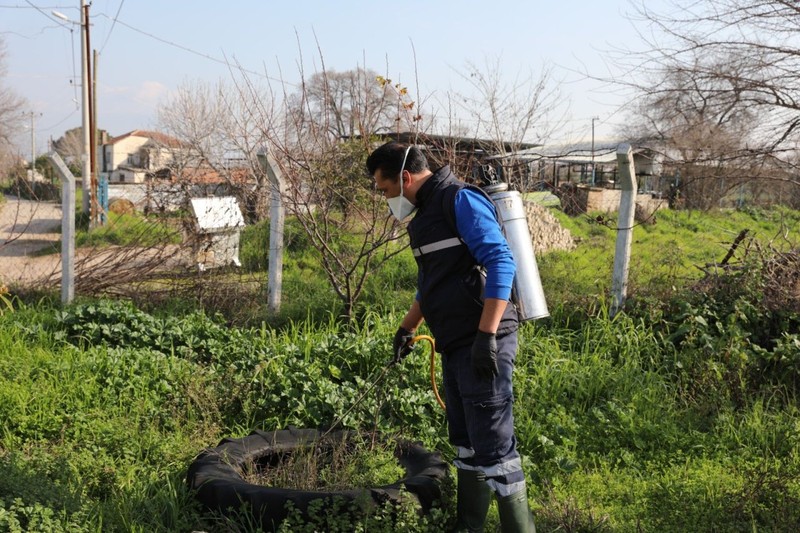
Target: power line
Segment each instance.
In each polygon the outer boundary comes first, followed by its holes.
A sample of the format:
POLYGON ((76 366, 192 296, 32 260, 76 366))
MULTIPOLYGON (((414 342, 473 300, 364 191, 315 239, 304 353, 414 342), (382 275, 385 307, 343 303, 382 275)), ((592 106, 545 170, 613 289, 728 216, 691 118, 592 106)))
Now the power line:
MULTIPOLYGON (((295 87, 299 87, 299 85, 289 83, 282 79, 272 77, 262 73, 234 65, 229 61, 217 58, 207 54, 165 39, 153 34, 132 26, 116 18, 113 20, 131 30, 173 47, 180 49, 203 58, 228 67, 233 67, 240 72, 254 75, 295 87)), ((97 16, 101 16, 111 19, 108 15, 101 13, 97 16)))
POLYGON ((77 109, 76 109, 72 111, 66 116, 61 120, 56 123, 51 125, 47 127, 40 128, 40 131, 48 131, 54 129, 62 124, 72 117, 77 111, 77 109))
MULTIPOLYGON (((97 15, 112 20, 112 26, 106 39, 106 43, 117 22, 131 30, 173 47, 177 48, 198 56, 226 66, 231 67, 232 65, 229 61, 217 58, 171 41, 132 26, 117 18, 126 0, 122 0, 116 14, 113 19, 103 12, 97 15)), ((51 8, 37 6, 29 0, 24 0, 29 6, 0 6, 1 7, 9 7, 35 9, 50 20, 55 22, 64 27, 68 27, 66 23, 51 15, 43 10, 51 8)), ((240 67, 235 68, 241 72, 259 76, 274 81, 285 83, 285 81, 280 79, 267 76, 259 72, 250 70, 240 67)), ((106 45, 104 41, 103 47, 106 45)), ((55 6, 54 9, 60 6, 55 6)))
POLYGON ((74 89, 75 93, 75 99, 77 102, 77 88, 74 81, 76 78, 75 53, 75 45, 74 32, 73 28, 63 21, 49 13, 43 10, 46 9, 64 9, 69 7, 67 6, 47 6, 41 7, 34 4, 29 0, 24 0, 29 6, 0 6, 6 8, 10 7, 15 8, 21 8, 34 9, 47 18, 47 19, 55 22, 61 26, 70 30, 71 39, 73 76, 70 82, 74 89))
MULTIPOLYGON (((112 26, 101 48, 101 52, 106 45, 116 24, 118 23, 133 31, 165 44, 173 47, 236 70, 240 72, 253 75, 293 87, 299 87, 299 84, 290 83, 283 79, 270 76, 260 72, 244 68, 231 62, 226 59, 221 59, 168 40, 130 25, 119 19, 119 15, 126 0, 121 0, 120 4, 114 17, 113 18, 104 13, 100 13, 94 16, 102 16, 112 21, 112 26)), ((69 27, 66 23, 52 16, 44 10, 47 9, 66 9, 74 6, 37 6, 29 0, 23 0, 29 5, 3 6, 0 7, 6 8, 35 9, 50 20, 55 22, 64 27, 69 27)))
POLYGON ((102 45, 99 53, 102 54, 103 51, 113 31, 120 13, 123 6, 126 0, 121 0, 120 4, 115 15, 113 19, 112 25, 102 45))
POLYGON ((0 9, 35 9, 39 10, 44 9, 67 9, 75 6, 36 6, 28 2, 29 5, 0 5, 0 9))
MULTIPOLYGON (((28 5, 32 8, 36 10, 50 20, 55 22, 61 26, 68 27, 66 23, 53 16, 45 11, 43 10, 49 8, 42 8, 34 4, 29 0, 25 0, 28 5)), ((25 7, 24 5, 19 7, 25 7)))

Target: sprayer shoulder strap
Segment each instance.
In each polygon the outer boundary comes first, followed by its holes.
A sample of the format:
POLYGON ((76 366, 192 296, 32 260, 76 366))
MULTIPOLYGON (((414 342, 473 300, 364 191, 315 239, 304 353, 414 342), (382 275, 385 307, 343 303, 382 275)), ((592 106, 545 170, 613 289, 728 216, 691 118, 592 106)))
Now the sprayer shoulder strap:
POLYGON ((442 209, 446 222, 453 233, 463 242, 464 242, 458 230, 455 217, 455 196, 461 189, 458 187, 448 187, 442 196, 442 209))
POLYGON ((442 209, 448 225, 455 235, 463 242, 464 242, 457 228, 455 212, 455 197, 462 189, 467 188, 483 196, 488 200, 494 211, 495 218, 502 229, 502 222, 499 217, 497 208, 490 196, 480 188, 466 183, 463 188, 457 187, 451 187, 446 190, 442 196, 442 209))

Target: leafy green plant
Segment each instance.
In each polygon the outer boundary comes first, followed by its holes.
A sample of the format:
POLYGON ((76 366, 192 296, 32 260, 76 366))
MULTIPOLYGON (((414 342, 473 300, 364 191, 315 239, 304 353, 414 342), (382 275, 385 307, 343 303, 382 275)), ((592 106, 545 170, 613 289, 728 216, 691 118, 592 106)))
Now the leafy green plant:
POLYGON ((768 255, 749 258, 740 268, 722 268, 711 272, 702 280, 676 295, 671 301, 671 309, 663 315, 664 320, 660 325, 667 341, 677 348, 674 367, 684 391, 692 398, 702 397, 708 392, 715 396, 708 401, 732 401, 742 406, 753 392, 776 385, 787 388, 790 397, 798 393, 798 360, 794 350, 796 337, 800 332, 800 320, 797 315, 773 303, 767 296, 765 286, 777 284, 769 278, 772 274, 763 267, 770 261, 768 255))
POLYGON ((64 513, 37 502, 30 504, 26 503, 21 497, 6 501, 0 497, 0 530, 12 533, 21 533, 29 531, 47 531, 57 533, 69 531, 70 529, 62 525, 64 518, 64 513))

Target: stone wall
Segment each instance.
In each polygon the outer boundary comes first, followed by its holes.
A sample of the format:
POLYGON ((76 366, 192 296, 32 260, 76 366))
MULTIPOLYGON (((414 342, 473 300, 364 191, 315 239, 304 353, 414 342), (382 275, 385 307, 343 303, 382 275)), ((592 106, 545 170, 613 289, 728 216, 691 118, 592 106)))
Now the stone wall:
POLYGON ((525 201, 524 203, 528 225, 532 240, 535 254, 539 255, 546 252, 554 250, 572 250, 576 246, 573 238, 571 234, 567 229, 563 228, 556 217, 550 213, 549 209, 541 205, 531 201, 525 201))
POLYGON ((584 212, 613 212, 618 210, 621 197, 621 190, 607 189, 595 187, 583 187, 579 186, 577 190, 578 201, 580 205, 584 206, 584 212))
MULTIPOLYGON (((618 211, 621 198, 621 190, 579 185, 577 187, 565 188, 559 191, 559 196, 566 212, 572 216, 589 212, 598 212, 609 213, 618 211)), ((636 199, 636 221, 645 221, 653 219, 653 215, 658 209, 667 206, 667 200, 655 198, 650 193, 638 193, 636 199)))
POLYGON ((668 200, 664 198, 656 198, 651 194, 638 194, 636 199, 635 212, 635 219, 637 222, 648 223, 655 223, 655 213, 660 209, 668 206, 668 200))

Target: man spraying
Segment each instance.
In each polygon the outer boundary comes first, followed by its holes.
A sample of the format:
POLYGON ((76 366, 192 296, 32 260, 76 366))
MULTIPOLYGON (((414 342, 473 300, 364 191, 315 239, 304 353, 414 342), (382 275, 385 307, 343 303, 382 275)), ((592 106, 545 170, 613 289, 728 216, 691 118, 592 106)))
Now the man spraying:
POLYGON ((526 486, 514 434, 512 376, 518 343, 517 332, 519 321, 515 307, 509 302, 515 273, 515 263, 490 199, 478 188, 459 181, 446 165, 432 173, 423 152, 415 146, 390 141, 376 149, 367 159, 367 168, 385 197, 394 216, 401 221, 415 213, 408 226, 411 247, 418 266, 417 293, 394 338, 393 355, 399 361, 411 352, 410 340, 424 319, 436 339, 437 351, 441 352, 449 438, 457 452, 457 531, 482 532, 492 493, 496 495, 502 532, 536 532, 528 505, 526 486))

